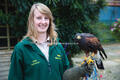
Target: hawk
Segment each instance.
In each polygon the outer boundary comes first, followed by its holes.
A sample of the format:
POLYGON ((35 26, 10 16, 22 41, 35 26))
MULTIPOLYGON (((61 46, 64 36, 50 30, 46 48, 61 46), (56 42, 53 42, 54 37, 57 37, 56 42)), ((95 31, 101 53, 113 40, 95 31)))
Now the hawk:
POLYGON ((104 59, 107 58, 107 56, 101 44, 99 39, 92 34, 88 33, 77 33, 75 36, 75 42, 77 42, 79 47, 80 47, 80 49, 84 51, 86 55, 86 57, 88 57, 90 52, 96 54, 97 54, 97 51, 99 51, 100 56, 104 59), (104 55, 104 56, 103 57, 103 55, 104 55), (104 57, 105 57, 105 58, 104 58, 104 57))

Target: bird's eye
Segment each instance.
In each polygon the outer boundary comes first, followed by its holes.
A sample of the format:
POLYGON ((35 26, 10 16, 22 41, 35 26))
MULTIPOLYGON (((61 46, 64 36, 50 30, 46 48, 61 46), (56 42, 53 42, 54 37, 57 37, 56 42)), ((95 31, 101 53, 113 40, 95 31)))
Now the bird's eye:
POLYGON ((77 36, 77 39, 81 39, 81 36, 77 36))

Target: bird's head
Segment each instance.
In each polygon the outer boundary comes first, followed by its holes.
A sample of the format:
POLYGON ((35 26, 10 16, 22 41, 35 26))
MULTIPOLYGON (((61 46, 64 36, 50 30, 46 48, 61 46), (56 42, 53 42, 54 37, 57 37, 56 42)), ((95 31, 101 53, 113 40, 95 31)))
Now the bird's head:
POLYGON ((75 42, 76 42, 80 41, 82 37, 80 33, 76 33, 75 38, 74 37, 75 42))

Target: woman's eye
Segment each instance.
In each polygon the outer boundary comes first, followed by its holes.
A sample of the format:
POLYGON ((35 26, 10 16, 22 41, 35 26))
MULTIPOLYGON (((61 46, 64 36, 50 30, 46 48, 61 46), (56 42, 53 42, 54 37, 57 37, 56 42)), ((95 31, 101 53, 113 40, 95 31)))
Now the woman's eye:
POLYGON ((36 17, 36 19, 40 20, 44 19, 45 20, 49 20, 49 18, 47 17, 36 17))
POLYGON ((37 19, 41 19, 41 17, 37 17, 37 19))
POLYGON ((45 19, 50 19, 47 17, 45 17, 45 19))

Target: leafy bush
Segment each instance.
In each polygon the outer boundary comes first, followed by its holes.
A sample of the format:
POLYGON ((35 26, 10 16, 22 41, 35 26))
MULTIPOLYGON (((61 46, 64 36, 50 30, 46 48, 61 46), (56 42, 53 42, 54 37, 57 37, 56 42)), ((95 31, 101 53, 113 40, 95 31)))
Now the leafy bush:
POLYGON ((115 19, 117 20, 112 24, 111 30, 114 36, 120 41, 120 18, 119 19, 115 19))
POLYGON ((92 31, 93 34, 97 37, 98 37, 99 40, 103 43, 109 43, 117 41, 116 40, 112 34, 112 31, 111 33, 109 25, 101 22, 96 22, 96 23, 91 25, 92 31))

